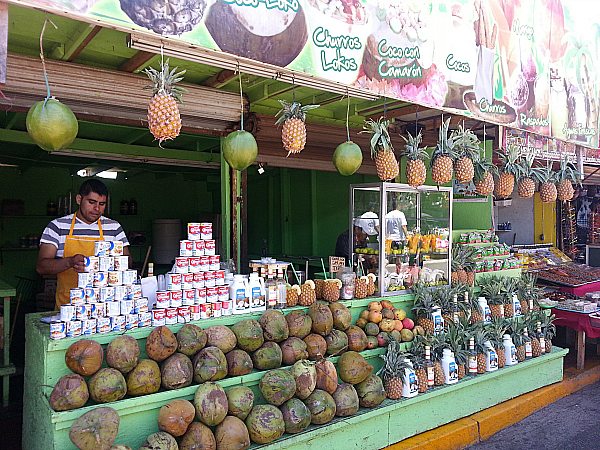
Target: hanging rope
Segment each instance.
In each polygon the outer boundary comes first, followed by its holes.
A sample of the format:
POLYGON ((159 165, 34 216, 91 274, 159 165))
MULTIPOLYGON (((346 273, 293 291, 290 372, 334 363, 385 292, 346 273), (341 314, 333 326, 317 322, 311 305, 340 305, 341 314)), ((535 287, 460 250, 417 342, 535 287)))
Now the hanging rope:
POLYGON ((293 103, 297 102, 296 101, 295 81, 295 76, 296 75, 292 74, 292 89, 293 103))
POLYGON ((349 91, 347 87, 346 97, 347 95, 347 106, 346 121, 347 141, 350 141, 349 124, 349 118, 350 100, 349 91))
POLYGON ((47 101, 52 97, 51 94, 49 82, 46 68, 43 47, 43 37, 45 32, 46 26, 48 22, 53 25, 55 29, 59 29, 50 19, 46 18, 42 27, 39 40, 40 44, 40 57, 42 64, 43 71, 44 77, 47 93, 47 95, 44 101, 44 106, 47 101))
POLYGON ((244 106, 243 97, 242 82, 240 66, 238 60, 236 70, 238 74, 239 82, 240 95, 241 109, 241 130, 244 131, 244 106))

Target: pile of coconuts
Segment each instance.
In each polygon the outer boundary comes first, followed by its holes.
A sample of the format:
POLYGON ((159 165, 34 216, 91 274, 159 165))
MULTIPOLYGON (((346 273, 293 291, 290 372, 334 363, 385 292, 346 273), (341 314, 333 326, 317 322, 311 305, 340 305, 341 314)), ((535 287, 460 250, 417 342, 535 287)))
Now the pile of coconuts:
POLYGON ((197 384, 246 375, 255 370, 264 371, 293 365, 298 361, 306 359, 316 361, 327 356, 338 356, 348 351, 361 352, 367 348, 367 336, 362 329, 352 324, 352 317, 347 307, 341 303, 316 302, 307 311, 295 310, 286 315, 276 310, 265 311, 259 320, 249 319, 242 320, 231 326, 215 325, 203 329, 193 324, 184 324, 175 335, 166 325, 154 328, 148 336, 142 349, 135 338, 127 335, 116 336, 105 348, 94 340, 82 339, 72 344, 67 350, 65 356, 66 365, 71 372, 57 381, 49 397, 49 404, 54 411, 66 411, 92 404, 104 404, 118 401, 126 397, 136 397, 155 393, 161 390, 174 390, 197 384))

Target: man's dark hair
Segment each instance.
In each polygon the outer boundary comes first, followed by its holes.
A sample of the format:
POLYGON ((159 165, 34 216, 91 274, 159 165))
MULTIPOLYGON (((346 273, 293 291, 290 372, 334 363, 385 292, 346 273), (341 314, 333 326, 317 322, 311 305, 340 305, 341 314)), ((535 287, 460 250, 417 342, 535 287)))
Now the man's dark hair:
POLYGON ((79 195, 84 196, 88 195, 92 192, 102 196, 108 196, 108 189, 104 183, 98 179, 92 178, 84 181, 80 187, 79 191, 79 195))

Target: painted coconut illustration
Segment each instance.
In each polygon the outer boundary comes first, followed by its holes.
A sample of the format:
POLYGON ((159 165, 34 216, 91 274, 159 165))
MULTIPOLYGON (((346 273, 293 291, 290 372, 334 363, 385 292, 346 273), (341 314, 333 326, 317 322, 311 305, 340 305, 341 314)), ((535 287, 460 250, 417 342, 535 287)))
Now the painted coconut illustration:
POLYGON ((294 11, 290 6, 286 9, 267 8, 264 3, 259 3, 257 7, 241 6, 221 0, 217 0, 212 6, 206 18, 205 24, 215 42, 222 51, 240 56, 283 67, 289 65, 299 54, 307 42, 307 29, 304 11, 300 6, 294 11))
POLYGON ((206 0, 166 0, 162 1, 150 0, 120 0, 120 6, 123 11, 135 24, 148 29, 160 35, 181 35, 182 33, 192 31, 201 21, 205 13, 208 6, 206 0))

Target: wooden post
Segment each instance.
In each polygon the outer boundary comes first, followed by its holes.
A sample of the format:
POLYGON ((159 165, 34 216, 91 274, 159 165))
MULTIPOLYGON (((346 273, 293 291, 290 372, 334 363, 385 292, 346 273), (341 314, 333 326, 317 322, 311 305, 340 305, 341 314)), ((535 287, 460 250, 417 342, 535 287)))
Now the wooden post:
POLYGON ((585 358, 585 331, 581 330, 577 330, 577 370, 583 370, 584 366, 585 358))
POLYGON ((6 84, 7 64, 7 54, 8 32, 8 3, 4 2, 0 2, 0 84, 6 84))

